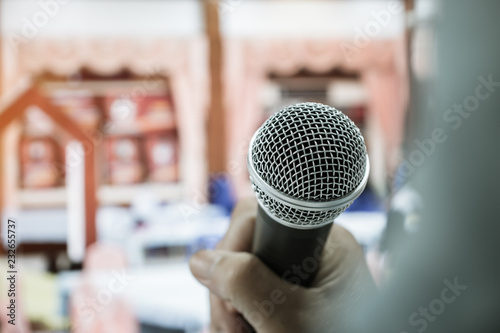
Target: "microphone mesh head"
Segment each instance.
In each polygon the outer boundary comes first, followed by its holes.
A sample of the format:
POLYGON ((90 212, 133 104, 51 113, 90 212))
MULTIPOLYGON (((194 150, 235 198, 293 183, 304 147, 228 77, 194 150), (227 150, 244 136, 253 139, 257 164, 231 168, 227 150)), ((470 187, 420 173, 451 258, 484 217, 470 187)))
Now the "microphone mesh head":
POLYGON ((332 221, 350 205, 354 199, 346 204, 327 210, 316 210, 298 209, 278 199, 270 193, 266 193, 252 178, 252 172, 274 190, 294 199, 312 202, 333 202, 351 194, 362 184, 367 170, 367 154, 364 140, 358 128, 347 116, 333 107, 316 103, 301 103, 283 109, 269 118, 258 130, 251 144, 248 162, 254 167, 251 173, 252 186, 261 205, 269 212, 283 221, 297 225, 317 225, 332 221))

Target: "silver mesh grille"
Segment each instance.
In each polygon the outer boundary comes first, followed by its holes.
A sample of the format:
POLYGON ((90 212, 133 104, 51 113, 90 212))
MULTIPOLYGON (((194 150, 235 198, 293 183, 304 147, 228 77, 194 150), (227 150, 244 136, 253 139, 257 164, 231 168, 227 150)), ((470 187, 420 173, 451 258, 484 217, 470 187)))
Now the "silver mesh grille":
MULTIPOLYGON (((365 174, 367 162, 366 149, 362 135, 354 123, 341 112, 329 106, 315 103, 301 103, 283 109, 269 118, 259 129, 252 143, 250 160, 256 173, 267 185, 280 192, 295 199, 310 201, 332 201, 351 194, 361 183, 365 174)), ((261 190, 252 180, 252 185, 261 204, 274 215, 288 222, 303 225, 321 224, 326 221, 331 221, 348 207, 350 203, 333 210, 321 211, 312 211, 292 208, 276 200, 261 190)))
POLYGON ((256 194, 257 198, 272 215, 288 222, 299 225, 317 225, 334 220, 338 216, 347 209, 350 203, 340 208, 331 210, 321 211, 312 211, 294 208, 286 205, 270 197, 256 185, 252 182, 252 186, 256 194))

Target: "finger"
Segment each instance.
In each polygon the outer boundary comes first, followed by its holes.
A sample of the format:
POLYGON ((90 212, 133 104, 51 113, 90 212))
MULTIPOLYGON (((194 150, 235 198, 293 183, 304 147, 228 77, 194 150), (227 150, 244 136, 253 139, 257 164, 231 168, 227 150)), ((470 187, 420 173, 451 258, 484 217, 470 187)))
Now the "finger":
POLYGON ((282 280, 276 275, 256 257, 247 253, 237 253, 226 251, 201 251, 193 256, 190 261, 190 267, 194 276, 214 293, 222 299, 230 302, 245 318, 255 329, 260 328, 271 331, 276 331, 286 323, 280 319, 285 311, 289 317, 296 307, 297 296, 301 294, 295 286, 282 280))
POLYGON ((221 250, 242 251, 250 251, 253 237, 253 233, 257 208, 257 201, 253 198, 247 198, 249 199, 240 200, 235 208, 231 217, 231 223, 227 232, 216 248, 221 250))
MULTIPOLYGON (((231 218, 231 224, 225 236, 219 243, 216 248, 235 251, 250 251, 251 247, 254 225, 257 208, 256 200, 252 198, 240 200, 234 209, 231 218)), ((230 302, 223 300, 210 292, 211 318, 211 330, 214 332, 234 332, 242 321, 241 316, 230 302)))
POLYGON ((334 224, 325 245, 323 252, 320 269, 312 284, 328 289, 330 285, 337 285, 345 283, 349 280, 349 284, 357 283, 364 286, 369 289, 373 289, 374 284, 368 269, 363 251, 360 245, 351 233, 346 229, 338 225, 334 224))
POLYGON ((225 301, 213 293, 210 293, 211 317, 211 322, 210 326, 211 332, 223 332, 225 333, 236 332, 240 333, 245 332, 253 332, 243 318, 231 304, 229 310, 228 305, 230 303, 225 301))
POLYGON ((225 305, 225 301, 220 298, 211 292, 210 296, 211 312, 211 332, 229 332, 234 331, 234 328, 236 328, 238 323, 237 319, 239 315, 237 312, 228 310, 225 305))

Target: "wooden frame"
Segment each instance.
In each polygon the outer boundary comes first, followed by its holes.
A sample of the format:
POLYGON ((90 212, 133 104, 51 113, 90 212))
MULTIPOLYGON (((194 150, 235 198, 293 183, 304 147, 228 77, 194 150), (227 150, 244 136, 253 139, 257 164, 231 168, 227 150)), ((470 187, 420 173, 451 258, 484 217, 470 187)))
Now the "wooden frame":
MULTIPOLYGON (((21 117, 29 106, 36 105, 54 121, 58 125, 77 140, 83 143, 88 143, 92 144, 81 128, 58 107, 51 102, 47 97, 41 95, 36 87, 30 87, 18 96, 15 100, 0 111, 0 136, 11 122, 21 117)), ((91 149, 84 157, 85 181, 85 210, 86 214, 85 219, 85 241, 87 249, 91 245, 96 242, 97 237, 96 232, 96 188, 95 165, 95 149, 91 149)))
POLYGON ((208 117, 208 163, 209 175, 226 172, 226 115, 224 107, 223 98, 222 69, 223 64, 222 47, 222 38, 220 33, 219 20, 219 0, 204 0, 205 22, 207 36, 209 43, 210 84, 211 95, 208 117))

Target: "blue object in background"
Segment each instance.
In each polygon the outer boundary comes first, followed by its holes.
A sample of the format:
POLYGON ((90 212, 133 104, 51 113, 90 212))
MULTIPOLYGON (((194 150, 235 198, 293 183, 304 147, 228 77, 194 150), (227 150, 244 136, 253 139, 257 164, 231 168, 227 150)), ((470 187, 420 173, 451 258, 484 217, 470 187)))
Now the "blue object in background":
POLYGON ((236 199, 233 188, 232 184, 228 176, 224 174, 218 174, 210 177, 209 184, 209 193, 210 203, 217 205, 223 208, 229 216, 236 203, 236 199))
POLYGON ((369 186, 367 186, 360 196, 352 203, 352 205, 347 208, 347 212, 361 211, 368 212, 373 212, 382 211, 383 209, 379 199, 377 197, 373 192, 369 186))

